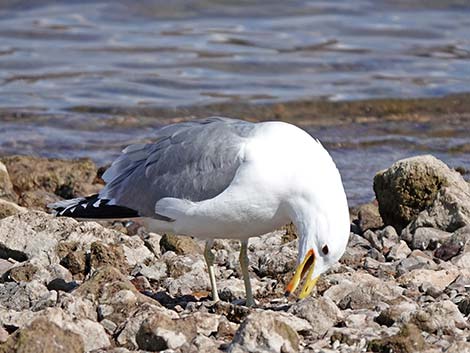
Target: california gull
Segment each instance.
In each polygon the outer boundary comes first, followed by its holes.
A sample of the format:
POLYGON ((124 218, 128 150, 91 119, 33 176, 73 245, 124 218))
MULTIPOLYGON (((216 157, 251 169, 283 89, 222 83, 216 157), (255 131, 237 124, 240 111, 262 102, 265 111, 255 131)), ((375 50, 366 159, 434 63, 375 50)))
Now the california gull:
POLYGON ((331 157, 321 144, 302 129, 284 122, 265 122, 255 123, 219 117, 213 117, 203 120, 182 122, 166 126, 156 131, 154 143, 132 145, 126 148, 103 175, 106 186, 96 195, 58 202, 50 206, 58 216, 99 219, 143 217, 149 231, 187 235, 206 240, 204 255, 207 263, 214 300, 219 300, 214 271, 214 254, 210 251, 215 238, 237 239, 241 240, 240 261, 246 292, 246 305, 250 306, 254 304, 248 269, 247 245, 249 238, 270 232, 292 221, 298 230, 298 265, 286 292, 293 293, 304 277, 305 282, 299 295, 300 299, 308 296, 320 275, 338 261, 344 252, 348 240, 350 223, 346 197, 340 175, 331 157))

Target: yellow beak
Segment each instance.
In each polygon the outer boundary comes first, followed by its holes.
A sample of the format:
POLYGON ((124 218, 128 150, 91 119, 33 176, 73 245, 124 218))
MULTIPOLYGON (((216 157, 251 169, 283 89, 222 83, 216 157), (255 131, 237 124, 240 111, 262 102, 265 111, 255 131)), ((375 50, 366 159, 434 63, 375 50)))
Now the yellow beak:
POLYGON ((299 295, 299 299, 304 299, 310 294, 318 280, 319 276, 312 279, 312 274, 314 270, 316 257, 312 248, 307 254, 304 259, 299 265, 296 269, 294 276, 288 285, 286 289, 286 296, 288 296, 295 291, 298 286, 300 282, 305 276, 307 274, 306 278, 305 283, 299 295))

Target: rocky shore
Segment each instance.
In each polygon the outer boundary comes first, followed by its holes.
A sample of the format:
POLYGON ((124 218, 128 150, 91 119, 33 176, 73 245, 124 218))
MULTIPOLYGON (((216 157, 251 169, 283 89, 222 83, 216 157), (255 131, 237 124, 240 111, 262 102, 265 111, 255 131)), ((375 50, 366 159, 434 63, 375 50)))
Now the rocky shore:
POLYGON ((0 352, 112 352, 116 353, 161 351, 176 352, 426 352, 470 352, 470 185, 460 174, 432 156, 421 156, 399 161, 386 170, 377 173, 373 186, 378 201, 351 209, 351 233, 348 247, 340 262, 321 278, 312 296, 302 301, 285 298, 282 294, 295 266, 297 249, 295 229, 290 226, 250 241, 249 252, 252 281, 257 307, 243 307, 244 288, 238 262, 239 244, 235 241, 215 241, 218 280, 221 302, 215 303, 209 300, 210 285, 202 252, 202 243, 191 238, 148 233, 137 222, 81 222, 71 219, 53 217, 45 212, 45 204, 61 199, 95 192, 102 187, 101 172, 90 160, 67 161, 11 156, 0 159, 0 352))

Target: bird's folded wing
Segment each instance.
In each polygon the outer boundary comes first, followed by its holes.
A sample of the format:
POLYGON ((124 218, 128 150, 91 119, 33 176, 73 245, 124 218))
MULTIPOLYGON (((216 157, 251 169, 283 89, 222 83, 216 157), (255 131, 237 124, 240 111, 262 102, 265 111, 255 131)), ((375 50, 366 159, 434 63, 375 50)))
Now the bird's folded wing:
POLYGON ((200 201, 212 198, 224 191, 230 184, 243 160, 243 146, 247 139, 252 134, 255 124, 238 120, 214 117, 204 120, 186 122, 167 126, 157 131, 156 143, 131 145, 125 149, 103 176, 107 184, 100 194, 100 198, 109 199, 111 204, 124 206, 137 211, 140 216, 155 217, 155 204, 161 199, 166 197, 194 201, 200 201))

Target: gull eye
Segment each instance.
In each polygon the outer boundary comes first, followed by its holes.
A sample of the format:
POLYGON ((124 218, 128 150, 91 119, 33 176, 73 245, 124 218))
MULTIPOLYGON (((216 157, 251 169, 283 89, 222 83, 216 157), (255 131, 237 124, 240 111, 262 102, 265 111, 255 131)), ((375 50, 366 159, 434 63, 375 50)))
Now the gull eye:
POLYGON ((322 252, 325 256, 326 255, 329 253, 329 249, 327 245, 325 244, 322 248, 322 252))

